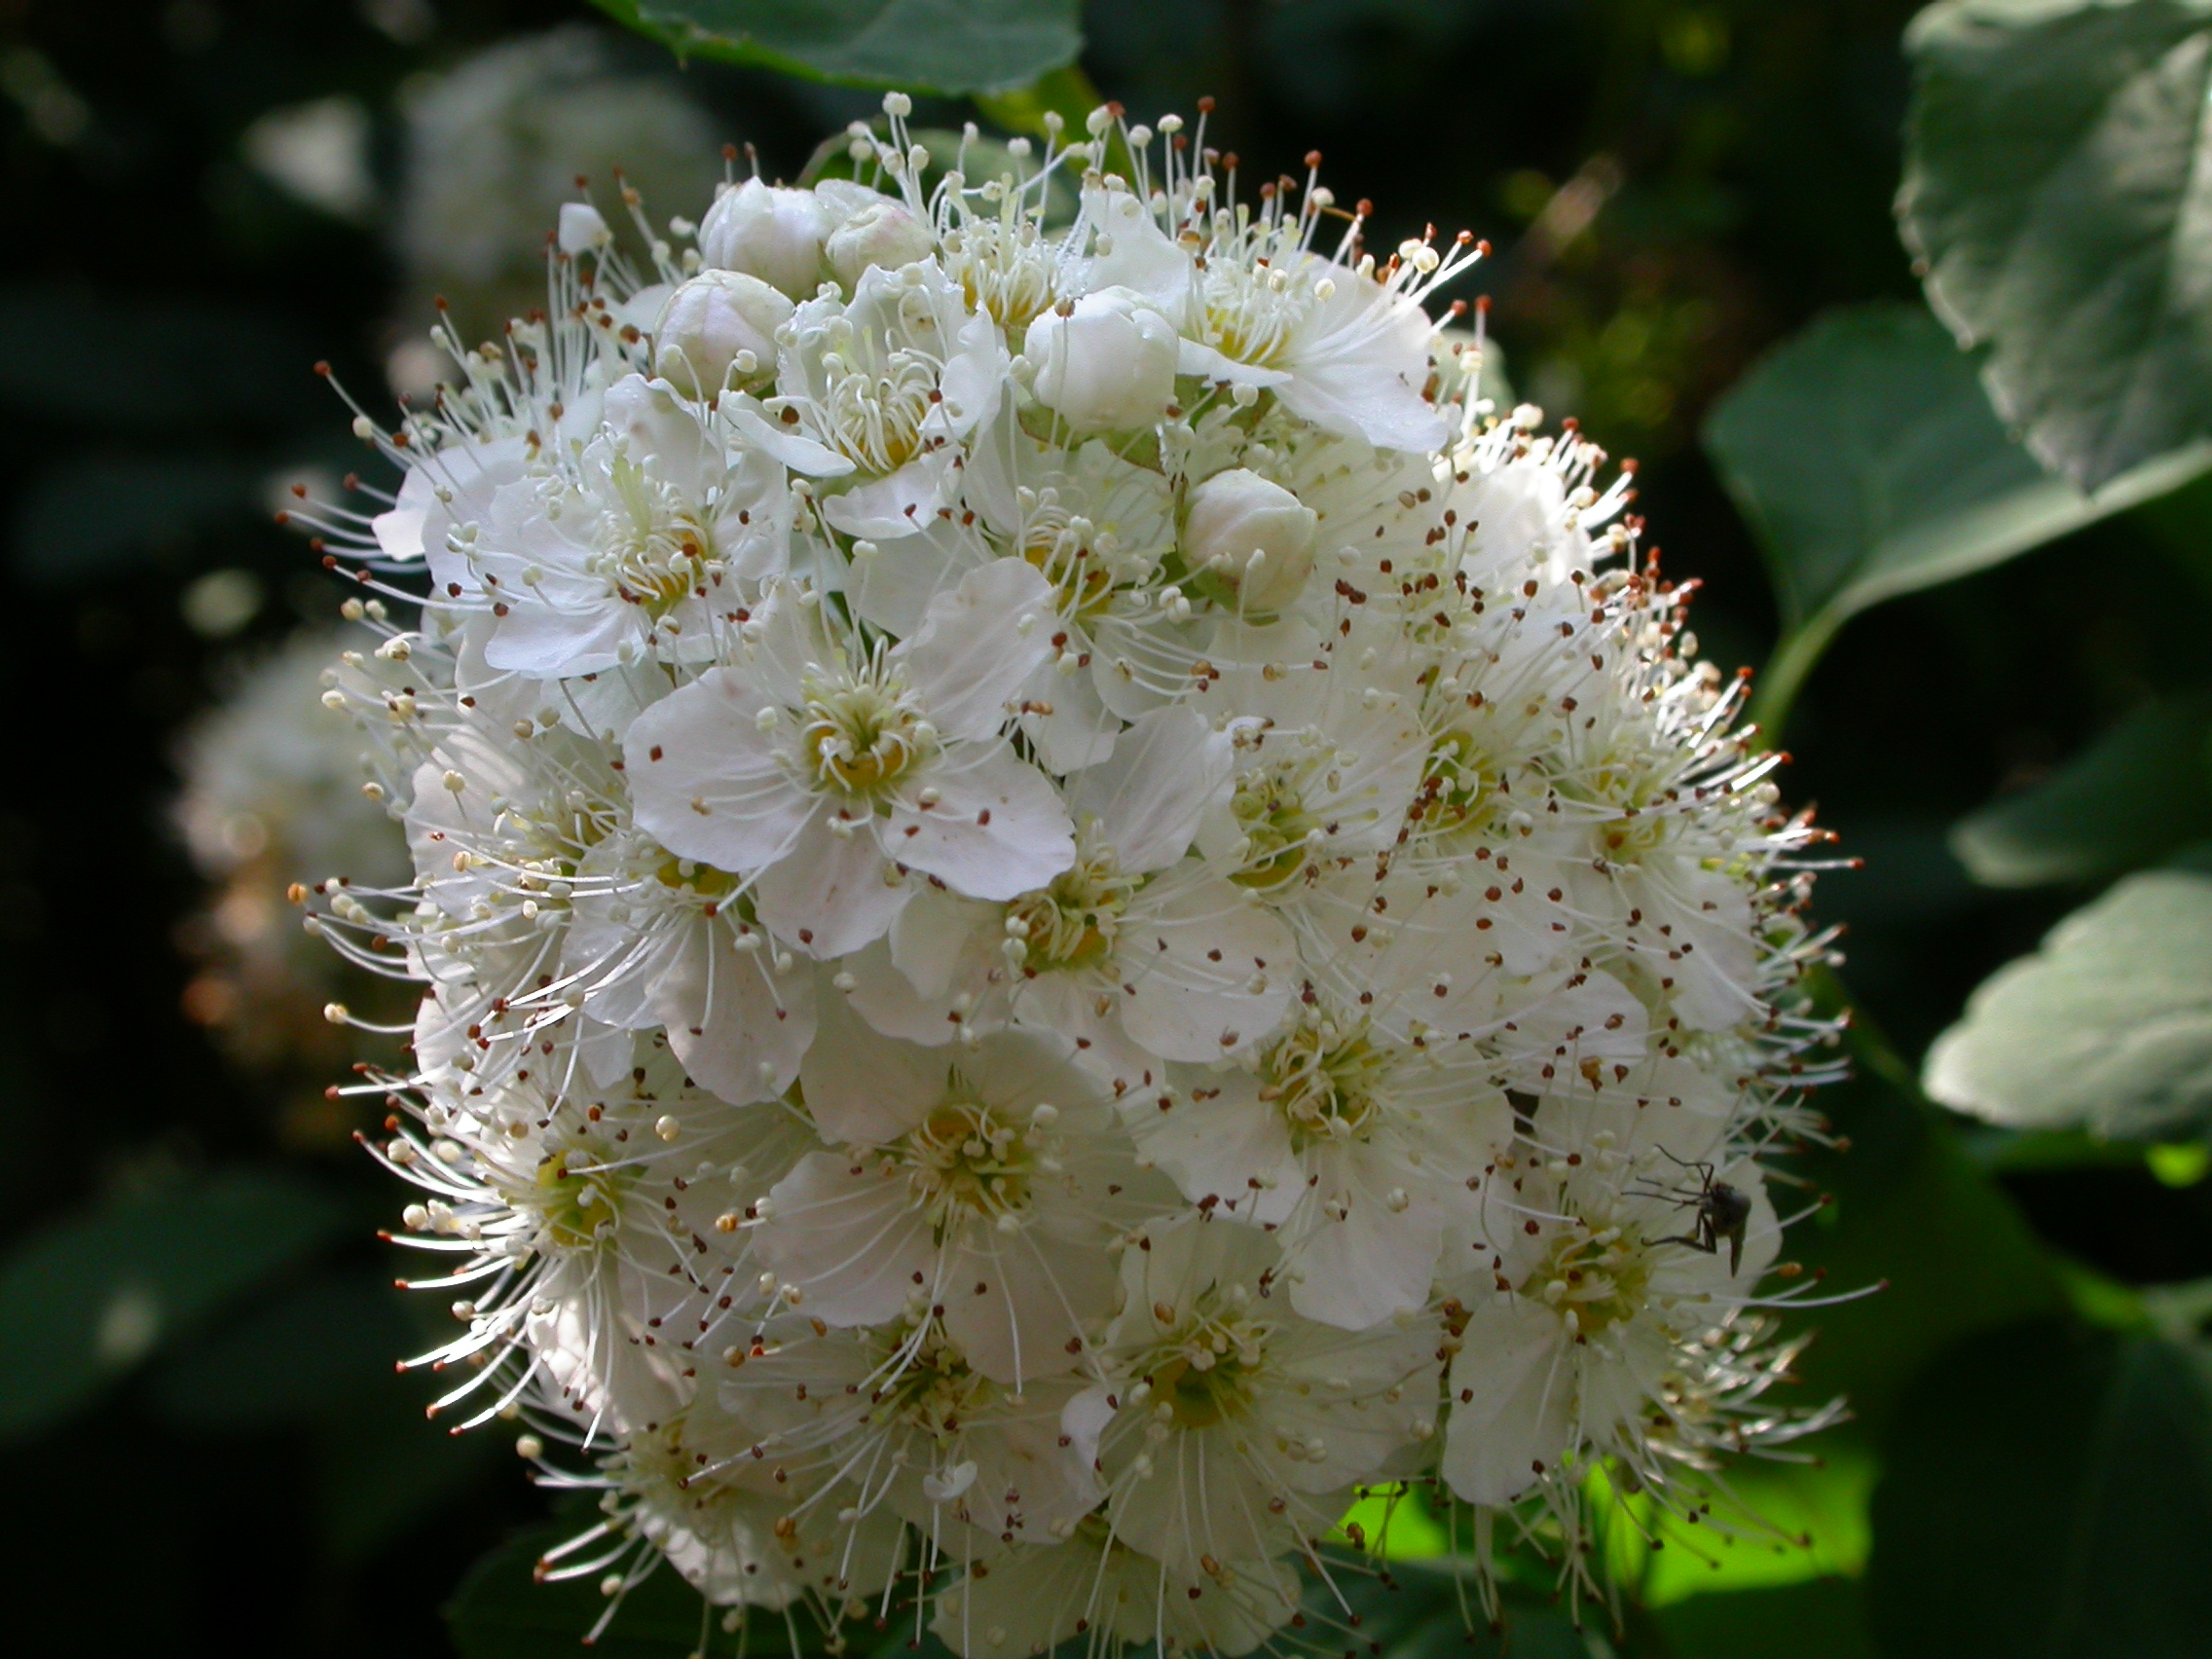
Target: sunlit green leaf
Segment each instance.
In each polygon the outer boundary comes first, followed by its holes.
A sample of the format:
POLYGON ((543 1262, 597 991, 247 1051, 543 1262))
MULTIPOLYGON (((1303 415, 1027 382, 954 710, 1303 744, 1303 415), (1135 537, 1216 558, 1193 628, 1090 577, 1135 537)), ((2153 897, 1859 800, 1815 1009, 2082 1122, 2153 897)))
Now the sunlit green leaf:
POLYGON ((184 1191, 121 1200, 48 1228, 19 1243, 0 1271, 0 1437, 18 1436, 43 1426, 88 1401, 153 1352, 164 1341, 315 1251, 342 1226, 342 1213, 318 1192, 295 1180, 257 1172, 235 1172, 184 1191))
POLYGON ((2205 748, 2212 731, 2212 699, 2198 697, 2141 707, 2113 727, 2087 752, 2037 787, 1998 801, 1957 825, 1951 846, 1978 881, 1991 886, 2015 887, 2096 879, 2138 866, 2212 832, 2212 766, 2205 748))
POLYGON ((1074 61, 1083 45, 1078 0, 595 0, 609 15, 667 43, 681 55, 747 63, 815 79, 949 94, 1003 92, 1025 86, 1074 61))
MULTIPOLYGON (((1740 1458, 1705 1489, 1711 1509, 1694 1527, 1672 1520, 1646 1495, 1620 1495, 1618 1513, 1604 1505, 1598 1512, 1612 1571, 1645 1607, 1660 1608, 1690 1598, 1772 1588, 1862 1573, 1870 1544, 1867 1505, 1877 1476, 1873 1453, 1863 1438, 1848 1426, 1825 1433, 1800 1447, 1804 1462, 1740 1458)), ((1685 1472, 1684 1483, 1694 1487, 1701 1477, 1685 1472)))
POLYGON ((2041 458, 2086 487, 2101 486, 2155 457, 2212 433, 2212 180, 2203 164, 2212 75, 2212 11, 2201 0, 1946 1, 1920 14, 1905 37, 1918 75, 1899 213, 1908 245, 1924 264, 1929 299, 1963 343, 1992 348, 1985 374, 1999 408, 2041 458))
POLYGON ((2212 1573, 2205 1572, 2204 1540, 2212 1534, 2212 1415, 2196 1364, 2182 1349, 2153 1335, 2118 1335, 2042 1321, 1979 1337, 1937 1361, 1899 1415, 1885 1450, 1886 1478, 1875 1498, 1875 1547, 1867 1583, 1871 1620, 1885 1659, 2175 1659, 2201 1654, 2212 1623, 2212 1573))
POLYGON ((1703 438, 1726 487, 1760 541, 1775 581, 1788 634, 1760 683, 1761 714, 1771 726, 1840 624, 1875 603, 1981 570, 2178 486, 2212 464, 2212 445, 2163 458, 2088 495, 2046 473, 2005 434, 1967 359, 1923 309, 1883 303, 1830 313, 1760 362, 1714 408, 1703 438))
POLYGON ((1925 1084, 1936 1100, 1999 1123, 2024 1127, 2083 1125, 2097 1133, 2134 1138, 2166 1138, 2212 1108, 2212 877, 2184 870, 2134 875, 2056 927, 2037 952, 2006 966, 1976 989, 1960 1022, 1938 1039, 1928 1056, 1925 1084))

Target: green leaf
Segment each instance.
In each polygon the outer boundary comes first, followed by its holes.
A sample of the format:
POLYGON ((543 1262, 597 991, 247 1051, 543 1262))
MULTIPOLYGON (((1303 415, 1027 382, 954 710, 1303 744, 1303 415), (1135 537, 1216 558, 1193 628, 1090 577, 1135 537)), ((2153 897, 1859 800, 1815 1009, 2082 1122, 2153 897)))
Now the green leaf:
POLYGON ((247 1433, 277 1428, 307 1429, 313 1452, 316 1508, 325 1543, 337 1560, 358 1562, 501 1457, 513 1465, 512 1431, 497 1424, 461 1436, 425 1419, 425 1406, 453 1381, 422 1373, 396 1378, 395 1361, 433 1345, 387 1277, 331 1271, 321 1273, 187 1342, 157 1365, 148 1379, 151 1404, 173 1426, 202 1433, 247 1433))
POLYGON ((1666 1605, 1653 1616, 1672 1652, 1691 1659, 1875 1659, 1862 1588, 1850 1580, 1825 1578, 1788 1586, 1700 1596, 1666 1605))
POLYGON ((667 44, 679 54, 751 64, 807 78, 948 95, 1000 92, 1023 87, 1073 62, 1083 47, 1078 0, 594 0, 608 15, 667 44))
POLYGON ((1824 1432, 1801 1447, 1809 1462, 1739 1458, 1710 1480, 1692 1471, 1681 1476, 1687 1490, 1702 1486, 1710 1509, 1697 1525, 1684 1525, 1669 1517, 1647 1494, 1609 1494, 1597 1513, 1612 1573, 1647 1608, 1659 1609, 1687 1600, 1862 1574, 1870 1548, 1868 1502, 1878 1470, 1865 1438, 1847 1426, 1824 1432))
POLYGON ((236 1432, 313 1423, 344 1412, 366 1395, 394 1393, 394 1362, 425 1345, 388 1279, 324 1272, 238 1315, 168 1354, 148 1377, 151 1404, 172 1424, 198 1432, 236 1432))
POLYGON ((2145 705, 2124 718, 2083 755, 2042 784, 1976 812, 1954 828, 1950 846, 1978 881, 1992 887, 2021 887, 2099 879, 2150 863, 2212 832, 2212 764, 2207 763, 2206 743, 2212 732, 2212 697, 2145 705))
POLYGON ((1330 1586, 1312 1585, 1306 1602, 1309 1621, 1329 1630, 1354 1626, 1360 1651, 1377 1659, 1629 1659, 1664 1653, 1640 1608, 1628 1607, 1629 1623, 1619 1628, 1602 1606, 1586 1604, 1578 1610, 1546 1590, 1509 1583, 1499 1585, 1499 1615, 1495 1629, 1485 1621, 1474 1581, 1448 1564, 1392 1561, 1386 1576, 1372 1575, 1359 1565, 1330 1573, 1330 1586))
MULTIPOLYGON (((1919 1370, 1935 1355, 1968 1334, 2062 1309, 2062 1292, 2033 1233, 2003 1190, 1963 1153, 1951 1121, 1921 1098, 1910 1070, 1861 1009, 1848 1034, 1856 1077, 1819 1091, 1814 1103, 1849 1142, 1848 1150, 1811 1149, 1792 1171, 1831 1200, 1788 1234, 1788 1253, 1825 1276, 1824 1290, 1846 1291, 1881 1284, 1879 1293, 1809 1311, 1785 1328, 1815 1338, 1794 1368, 1804 1381, 1792 1399, 1816 1404, 1842 1394, 1864 1432, 1879 1437, 1919 1370)), ((1840 987, 1825 974, 1815 980, 1827 1012, 1841 1005, 1840 987)))
POLYGON ((121 1200, 49 1228, 19 1243, 0 1271, 0 1374, 9 1380, 0 1396, 0 1439, 23 1436, 84 1405, 149 1355, 164 1341, 314 1252, 344 1224, 341 1210, 309 1186, 271 1174, 241 1171, 218 1176, 192 1190, 121 1200))
POLYGON ((458 1435, 426 1419, 424 1407, 440 1388, 451 1385, 451 1376, 395 1378, 387 1365, 372 1389, 350 1396, 348 1410, 326 1414, 313 1431, 316 1516, 323 1539, 333 1559, 350 1564, 367 1560, 406 1530, 486 1477, 487 1471, 503 1467, 519 1482, 521 1470, 511 1427, 496 1422, 458 1435))
POLYGON ((2168 869, 2132 876, 2051 930, 2038 952, 2010 963, 1977 987, 1961 1020, 1936 1040, 1926 1060, 1926 1088, 1936 1100, 2000 1124, 2024 1127, 2084 1126, 2094 1133, 2126 1138, 2169 1138, 2212 1108, 2212 875, 2168 869))
POLYGON ((2212 465, 2212 444, 2163 458, 2089 496, 2047 474, 2004 433, 1967 359, 1922 308, 1884 303, 1831 312, 1757 364, 1713 410, 1703 439, 1720 477, 1761 543, 1778 590, 1787 635, 1762 678, 1755 716, 1771 732, 1836 628, 1874 603, 1982 570, 2175 487, 2212 465))
POLYGON ((1885 1659, 2176 1659, 2202 1654, 2212 1622, 2212 1573, 2205 1572, 2205 1540, 2212 1535, 2212 1414, 2195 1364, 2184 1350, 2152 1335, 2123 1336, 2042 1321, 1979 1337, 1941 1359, 1914 1391, 1886 1449, 1887 1477, 1875 1497, 1875 1548, 1867 1581, 1871 1620, 1885 1659))
POLYGON ((2202 165, 2212 75, 2212 10, 2199 0, 1948 1, 1919 14, 1905 35, 1917 81, 1898 209, 1904 239, 1924 273, 1929 300, 1963 344, 1991 347, 1985 377, 1999 409, 2044 461, 2091 489, 2212 431, 2212 174, 2202 165))

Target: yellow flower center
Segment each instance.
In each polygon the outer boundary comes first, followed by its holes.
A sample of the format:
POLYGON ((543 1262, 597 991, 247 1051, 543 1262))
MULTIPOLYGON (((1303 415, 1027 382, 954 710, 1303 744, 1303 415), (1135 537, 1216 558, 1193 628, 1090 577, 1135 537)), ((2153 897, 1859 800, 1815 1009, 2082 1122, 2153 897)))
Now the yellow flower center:
POLYGON ((1360 1138, 1371 1126, 1380 1109, 1378 1092, 1394 1062, 1394 1055, 1374 1044, 1365 1019, 1344 1027, 1327 1018, 1311 1023, 1303 1022, 1269 1050, 1262 1061, 1260 1097, 1275 1106, 1290 1127, 1294 1149, 1302 1151, 1316 1143, 1360 1138))
POLYGON ((935 749, 934 733, 897 681, 872 672, 866 677, 805 682, 800 751, 820 786, 862 797, 879 795, 935 749))
POLYGON ((1122 873, 1110 849, 1098 846, 1043 889, 1016 900, 1008 908, 1007 934, 1021 943, 1020 960, 1030 972, 1089 968, 1109 957, 1119 933, 1121 916, 1144 877, 1122 873))
POLYGON ((1618 1227, 1595 1229, 1578 1217, 1558 1236, 1545 1260, 1523 1280, 1520 1294, 1541 1301, 1572 1319, 1577 1335, 1588 1336, 1633 1319, 1643 1308, 1651 1272, 1641 1239, 1618 1227))
POLYGON ((952 1227, 977 1221, 1014 1228, 1028 1207, 1039 1161, 1029 1133, 996 1116, 988 1106, 959 1097, 968 1090, 956 1074, 950 1081, 950 1096, 903 1138, 895 1155, 906 1169, 909 1186, 940 1237, 952 1227))

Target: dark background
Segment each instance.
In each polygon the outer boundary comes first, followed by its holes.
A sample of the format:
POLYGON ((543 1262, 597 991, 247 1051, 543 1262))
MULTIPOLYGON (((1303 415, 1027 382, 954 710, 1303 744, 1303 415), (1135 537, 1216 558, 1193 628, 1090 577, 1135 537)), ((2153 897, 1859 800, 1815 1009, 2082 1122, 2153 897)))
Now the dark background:
MULTIPOLYGON (((592 17, 580 3, 172 0, 166 4, 0 0, 0 697, 9 768, 0 798, 0 1133, 9 1171, 0 1234, 15 1239, 99 1203, 240 1163, 296 1171, 349 1217, 327 1249, 263 1291, 313 1317, 234 1316, 180 1338, 68 1420, 0 1450, 11 1513, 5 1628, 25 1652, 430 1656, 448 1650, 437 1610, 474 1558, 543 1509, 500 1437, 449 1445, 387 1370, 417 1322, 382 1285, 395 1265, 372 1233, 402 1201, 293 1077, 240 1072, 182 1010, 203 887, 168 824, 176 735, 239 659, 336 611, 337 596, 297 536, 272 527, 249 482, 290 463, 353 464, 345 413, 309 370, 317 357, 378 399, 401 277, 377 218, 350 224, 291 199, 240 161, 240 132, 269 108, 347 92, 375 113, 372 154, 387 188, 396 182, 400 85, 498 38, 592 17), (179 608, 188 583, 218 567, 252 572, 264 601, 243 629, 210 640, 179 608), (240 1365, 274 1381, 259 1415, 223 1398, 240 1365)), ((1642 462, 1641 506, 1671 574, 1708 583, 1692 614, 1709 657, 1758 663, 1777 628, 1761 560, 1697 447, 1700 415, 1759 353, 1831 304, 1917 292, 1889 217, 1909 81, 1897 42, 1911 6, 1872 0, 1122 0, 1088 9, 1087 71, 1138 119, 1217 95, 1217 130, 1259 179, 1319 148, 1339 198, 1375 200, 1382 246, 1428 221, 1490 238, 1498 257, 1476 274, 1518 391, 1642 462), (1556 234, 1577 200, 1598 210, 1570 240, 1556 234)), ((1823 879, 1818 913, 1848 924, 1851 988, 1911 1059, 1992 968, 2030 946, 2081 895, 1978 891, 1941 843, 1957 817, 2033 779, 2201 660, 2208 566, 2167 513, 2128 515, 1989 573, 1888 606, 1851 623, 1793 715, 1784 785, 1869 865, 1823 879)), ((2124 1154, 2096 1168, 1999 1176, 2037 1232, 2071 1257, 2131 1284, 2212 1275, 2208 1185, 2168 1186, 2124 1154)), ((794 175, 819 137, 873 107, 873 96, 698 65, 685 86, 773 173, 794 175)), ((664 53, 623 42, 641 68, 665 68, 664 53)))

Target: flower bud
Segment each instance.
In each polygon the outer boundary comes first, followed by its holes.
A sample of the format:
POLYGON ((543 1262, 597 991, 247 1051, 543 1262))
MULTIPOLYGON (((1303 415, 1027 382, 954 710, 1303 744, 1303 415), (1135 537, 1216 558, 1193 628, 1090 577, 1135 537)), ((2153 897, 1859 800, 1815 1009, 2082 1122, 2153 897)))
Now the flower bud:
POLYGON ((1022 352, 1035 367, 1033 387, 1036 397, 1077 432, 1126 430, 1156 422, 1172 398, 1180 341, 1174 325, 1133 289, 1111 285, 1077 300, 1065 313, 1056 309, 1039 315, 1029 325, 1022 352))
POLYGON ((589 203, 570 203, 562 205, 558 214, 556 240, 561 251, 571 256, 606 247, 612 240, 611 233, 598 210, 589 203))
POLYGON ((885 198, 862 207, 828 237, 825 251, 831 270, 848 293, 855 288, 861 276, 871 266, 895 269, 928 257, 936 245, 931 232, 904 205, 885 198))
POLYGON ((687 397, 712 397, 732 385, 744 386, 773 375, 776 362, 775 331, 793 312, 792 300, 759 278, 737 271, 709 269, 680 285, 670 297, 655 332, 655 372, 687 397), (742 354, 751 353, 752 367, 747 368, 742 354))
POLYGON ((767 186, 756 177, 720 194, 702 220, 697 237, 700 255, 708 267, 750 275, 795 300, 811 297, 821 279, 823 245, 833 217, 813 191, 767 186))
POLYGON ((1289 491, 1244 468, 1218 473, 1192 490, 1181 544, 1186 563, 1200 578, 1208 591, 1245 610, 1265 612, 1279 610, 1299 598, 1311 571, 1318 518, 1289 491))

